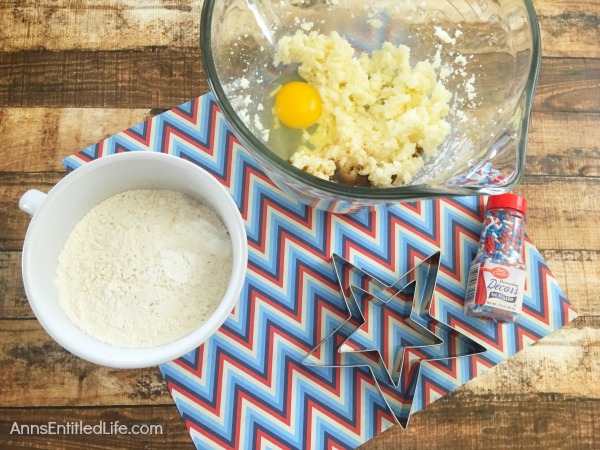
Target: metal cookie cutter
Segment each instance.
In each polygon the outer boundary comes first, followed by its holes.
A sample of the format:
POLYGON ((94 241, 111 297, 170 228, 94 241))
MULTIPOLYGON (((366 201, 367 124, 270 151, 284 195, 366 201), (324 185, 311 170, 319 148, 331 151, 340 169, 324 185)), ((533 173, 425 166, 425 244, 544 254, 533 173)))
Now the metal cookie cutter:
POLYGON ((486 348, 444 323, 434 318, 430 311, 436 286, 440 260, 440 251, 428 257, 391 285, 387 285, 337 254, 332 254, 332 262, 349 315, 345 321, 315 347, 303 360, 303 364, 330 367, 367 367, 371 370, 377 386, 396 422, 405 429, 408 425, 421 371, 421 362, 452 359, 484 353, 486 348), (330 358, 322 362, 323 356, 330 358))

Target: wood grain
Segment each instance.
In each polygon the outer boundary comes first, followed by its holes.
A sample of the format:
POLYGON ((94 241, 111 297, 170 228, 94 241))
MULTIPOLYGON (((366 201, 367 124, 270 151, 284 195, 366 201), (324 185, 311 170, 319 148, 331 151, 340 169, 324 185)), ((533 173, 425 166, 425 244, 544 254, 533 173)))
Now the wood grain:
MULTIPOLYGON (((586 250, 540 250, 558 283, 569 294, 569 298, 581 316, 600 315, 600 304, 597 300, 600 289, 600 251, 586 250)), ((30 319, 34 317, 33 313, 27 301, 21 279, 21 252, 5 252, 0 254, 0 285, 4 287, 4 302, 0 303, 0 319, 30 319)))
POLYGON ((5 320, 0 323, 0 406, 22 407, 93 405, 131 405, 172 404, 172 400, 166 389, 160 373, 157 367, 138 370, 120 370, 97 366, 74 356, 59 346, 42 328, 36 320, 5 320), (52 386, 48 389, 49 379, 52 386))
POLYGON ((0 54, 0 107, 55 107, 148 108, 170 108, 210 90, 202 68, 199 48, 189 51, 174 48, 158 47, 135 51, 26 51, 0 54))
POLYGON ((0 302, 0 319, 28 319, 35 318, 26 297, 21 276, 21 252, 0 252, 0 286, 2 286, 2 302, 0 302))
MULTIPOLYGON (((598 292, 600 292, 600 251, 595 250, 540 250, 558 283, 569 295, 571 301, 581 315, 600 315, 600 305, 598 301, 598 292)), ((2 252, 0 256, 0 286, 4 287, 3 296, 4 300, 0 305, 0 319, 32 319, 34 315, 27 301, 21 279, 21 252, 2 252)))
POLYGON ((600 177, 600 114, 552 113, 533 113, 528 141, 527 154, 526 173, 530 175, 572 177, 570 176, 587 177, 600 177))
POLYGON ((412 417, 409 428, 404 432, 396 427, 378 436, 360 448, 366 450, 408 449, 413 450, 500 449, 546 450, 551 449, 596 449, 600 415, 600 403, 596 401, 579 402, 566 400, 558 396, 547 395, 541 396, 497 396, 492 400, 481 400, 459 399, 457 393, 452 393, 412 417))
MULTIPOLYGON (((163 111, 154 109, 78 108, 0 108, 0 132, 4 148, 11 150, 0 152, 0 172, 34 172, 63 171, 62 158, 163 111)), ((600 114, 588 113, 555 113, 533 112, 528 142, 527 173, 531 175, 578 176, 600 177, 600 114)))
POLYGON ((47 193, 64 175, 64 173, 42 173, 24 174, 15 173, 7 175, 0 176, 0 251, 20 250, 25 235, 27 224, 31 218, 29 216, 18 209, 18 201, 22 194, 30 189, 37 189, 47 193))
POLYGON ((5 108, 0 110, 0 134, 2 138, 3 148, 11 150, 0 152, 0 172, 59 172, 64 170, 60 160, 71 154, 149 118, 153 114, 152 110, 145 109, 85 108, 5 108))
MULTIPOLYGON (((594 196, 589 195, 590 192, 597 192, 600 187, 600 179, 592 178, 578 178, 540 177, 528 176, 516 190, 526 195, 529 201, 527 232, 540 249, 586 250, 600 250, 600 229, 588 226, 589 217, 598 217, 600 209, 599 204, 594 196)), ((25 233, 30 217, 18 209, 18 199, 27 189, 37 189, 47 191, 64 176, 64 173, 39 174, 35 173, 7 173, 0 176, 0 230, 4 230, 0 236, 0 251, 20 251, 25 233)))
POLYGON ((544 54, 548 56, 587 57, 600 58, 600 49, 596 43, 598 42, 600 25, 600 4, 594 0, 584 1, 558 0, 533 0, 536 8, 542 31, 542 42, 544 54))
MULTIPOLYGON (((44 51, 0 52, 0 107, 130 108, 135 109, 170 108, 208 91, 208 85, 202 68, 200 51, 196 49, 186 51, 181 49, 160 47, 135 51, 44 51)), ((538 112, 579 112, 600 113, 600 98, 594 94, 600 87, 600 60, 577 58, 544 58, 534 108, 538 112)))
POLYGON ((597 93, 600 89, 600 60, 596 59, 572 58, 543 58, 538 87, 534 103, 534 110, 542 112, 580 112, 595 113, 600 112, 600 99, 597 93))
MULTIPOLYGON (((36 321, 29 320, 0 321, 0 389, 1 407, 34 407, 99 405, 147 405, 172 404, 171 398, 157 368, 137 370, 117 370, 93 365, 74 356, 63 349, 50 338, 36 321), (52 389, 48 390, 48 380, 52 380, 52 389)), ((590 316, 580 318, 531 347, 521 352, 465 385, 456 393, 473 401, 479 397, 482 401, 505 395, 558 395, 566 399, 579 397, 583 391, 586 399, 600 400, 600 387, 595 378, 588 375, 600 371, 600 316, 590 316)))
POLYGON ((600 253, 596 250, 542 250, 541 252, 560 286, 566 292, 569 299, 581 315, 592 315, 596 316, 600 314, 599 294, 600 290, 600 253))
MULTIPOLYGON (((35 49, 60 50, 126 50, 150 47, 193 48, 200 43, 199 28, 202 1, 150 0, 141 3, 135 0, 103 1, 79 0, 63 4, 52 0, 30 1, 7 0, 0 4, 0 47, 6 51, 19 51, 35 49), (95 24, 104 24, 100 28, 95 24)), ((595 1, 575 2, 564 0, 535 0, 534 2, 541 25, 544 54, 550 56, 600 57, 600 49, 597 44, 600 24, 600 5, 595 1)))
POLYGON ((4 0, 0 5, 0 47, 7 51, 18 51, 36 49, 59 50, 125 50, 152 47, 192 48, 198 46, 200 41, 200 13, 203 1, 199 0, 146 0, 142 3, 138 0, 97 1, 93 0, 76 0, 69 2, 59 2, 52 0, 25 1, 13 0, 4 0))
MULTIPOLYGON (((201 0, 6 0, 0 3, 0 135, 3 145, 0 154, 0 448, 78 449, 82 448, 193 449, 191 440, 157 369, 122 371, 95 366, 72 356, 54 343, 34 318, 24 294, 20 274, 20 251, 29 216, 17 210, 18 197, 30 187, 47 191, 64 176, 60 159, 161 111, 208 91, 198 46, 201 0), (152 436, 10 436, 11 423, 35 424, 76 420, 95 425, 100 420, 118 420, 125 424, 156 423, 164 425, 164 434, 152 436)), ((534 0, 542 28, 544 58, 529 139, 527 175, 518 190, 530 199, 527 230, 546 259, 557 280, 582 317, 414 415, 406 433, 396 427, 365 445, 363 449, 569 449, 600 448, 600 362, 600 207, 596 198, 600 190, 600 3, 594 0, 534 0)))
POLYGON ((600 217, 600 207, 594 195, 589 194, 598 192, 600 180, 593 178, 566 179, 550 177, 540 177, 528 176, 515 191, 526 196, 529 203, 527 214, 527 232, 539 249, 585 250, 598 250, 600 246, 600 229, 588 226, 590 218, 600 217))
POLYGON ((579 318, 505 361, 496 366, 491 370, 467 383, 456 394, 469 399, 477 398, 494 400, 497 395, 555 395, 565 399, 583 398, 588 399, 600 399, 600 389, 596 379, 588 375, 600 371, 600 333, 599 329, 600 319, 596 316, 584 316, 579 318))
MULTIPOLYGON (((459 448, 474 449, 591 449, 600 430, 600 404, 597 400, 582 402, 565 400, 560 396, 547 395, 533 396, 521 396, 499 395, 493 403, 488 400, 470 400, 455 392, 440 400, 413 416, 409 428, 403 432, 396 426, 359 448, 372 450, 409 449, 455 450, 459 448), (569 407, 564 409, 565 401, 569 407)), ((18 449, 22 448, 80 450, 86 441, 86 448, 101 450, 112 450, 116 448, 139 449, 175 449, 190 450, 194 448, 175 407, 154 406, 143 408, 125 407, 101 409, 93 408, 40 408, 33 410, 11 409, 0 409, 0 449, 18 449), (53 421, 60 423, 79 421, 91 425, 97 424, 101 419, 109 423, 116 421, 125 425, 158 424, 163 426, 163 433, 149 437, 112 435, 108 436, 21 436, 9 435, 14 422, 26 425, 47 423, 53 421)))

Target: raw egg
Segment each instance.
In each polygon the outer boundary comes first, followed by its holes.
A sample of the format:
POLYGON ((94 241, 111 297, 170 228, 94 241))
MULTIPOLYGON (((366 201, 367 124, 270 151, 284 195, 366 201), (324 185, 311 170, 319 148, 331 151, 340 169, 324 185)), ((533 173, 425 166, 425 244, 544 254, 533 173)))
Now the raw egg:
POLYGON ((306 82, 294 81, 284 84, 277 94, 275 102, 275 112, 280 121, 287 126, 294 129, 302 129, 310 127, 318 121, 321 115, 321 100, 317 91, 306 82))

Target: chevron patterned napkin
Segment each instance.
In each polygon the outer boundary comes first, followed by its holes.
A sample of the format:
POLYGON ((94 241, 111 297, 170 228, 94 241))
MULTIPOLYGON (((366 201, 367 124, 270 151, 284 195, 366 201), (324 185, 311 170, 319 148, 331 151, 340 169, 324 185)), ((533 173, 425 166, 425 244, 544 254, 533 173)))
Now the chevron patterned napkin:
POLYGON ((335 252, 389 285, 433 252, 441 251, 438 280, 431 308, 432 315, 487 348, 484 353, 462 358, 422 362, 411 411, 416 412, 575 318, 576 314, 533 244, 527 241, 524 252, 528 268, 523 317, 519 323, 499 325, 466 317, 462 312, 469 265, 475 255, 484 209, 483 198, 454 198, 402 204, 348 215, 335 215, 307 207, 277 189, 235 137, 210 93, 126 130, 63 160, 69 172, 92 160, 110 154, 129 151, 151 151, 168 153, 187 159, 209 171, 230 191, 245 221, 250 248, 248 272, 239 305, 217 333, 198 349, 160 369, 197 449, 349 449, 357 447, 395 424, 367 367, 330 368, 302 364, 304 357, 349 316, 329 258, 335 252))

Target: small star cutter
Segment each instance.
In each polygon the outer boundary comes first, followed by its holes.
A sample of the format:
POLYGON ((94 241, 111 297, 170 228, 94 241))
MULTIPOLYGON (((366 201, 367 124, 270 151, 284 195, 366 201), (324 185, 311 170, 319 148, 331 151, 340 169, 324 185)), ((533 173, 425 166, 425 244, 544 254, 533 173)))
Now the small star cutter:
POLYGON ((329 367, 366 367, 370 369, 378 389, 396 423, 404 429, 408 427, 415 395, 421 373, 421 362, 456 359, 484 353, 487 348, 434 317, 430 312, 434 297, 440 261, 439 251, 426 258, 403 275, 391 285, 387 285, 366 271, 357 267, 338 254, 333 253, 331 259, 348 313, 347 319, 310 351, 301 362, 306 365, 329 367), (341 350, 350 343, 354 334, 367 322, 356 298, 363 295, 371 296, 377 302, 384 305, 392 304, 400 297, 411 298, 409 312, 402 315, 403 320, 418 332, 423 342, 415 345, 397 345, 392 367, 390 371, 380 348, 369 348, 341 350), (313 355, 329 342, 333 342, 335 362, 320 363, 313 355), (343 274, 345 270, 358 272, 361 276, 363 286, 344 282, 343 274), (445 350, 447 338, 457 339, 463 345, 457 345, 452 353, 445 350), (343 363, 344 359, 349 359, 349 363, 343 363), (429 329, 434 328, 438 334, 429 329))

